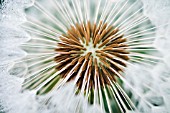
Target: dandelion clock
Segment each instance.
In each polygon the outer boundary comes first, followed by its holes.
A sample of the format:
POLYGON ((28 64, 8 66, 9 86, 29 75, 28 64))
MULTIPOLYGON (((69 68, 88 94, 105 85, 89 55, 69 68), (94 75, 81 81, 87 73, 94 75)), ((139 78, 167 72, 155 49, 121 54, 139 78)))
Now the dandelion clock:
POLYGON ((169 35, 170 29, 169 25, 170 1, 152 0, 149 1, 145 0, 34 0, 4 0, 0 7, 1 11, 0 16, 0 53, 1 57, 0 61, 0 109, 2 113, 169 113, 170 99, 170 64, 169 46, 170 42, 169 35))

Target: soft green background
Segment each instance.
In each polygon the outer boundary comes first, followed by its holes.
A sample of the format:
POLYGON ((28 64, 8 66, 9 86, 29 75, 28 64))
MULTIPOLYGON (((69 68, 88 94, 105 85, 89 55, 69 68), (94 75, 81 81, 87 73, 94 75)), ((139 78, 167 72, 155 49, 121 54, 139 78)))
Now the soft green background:
POLYGON ((0 5, 1 5, 4 0, 0 0, 0 5))

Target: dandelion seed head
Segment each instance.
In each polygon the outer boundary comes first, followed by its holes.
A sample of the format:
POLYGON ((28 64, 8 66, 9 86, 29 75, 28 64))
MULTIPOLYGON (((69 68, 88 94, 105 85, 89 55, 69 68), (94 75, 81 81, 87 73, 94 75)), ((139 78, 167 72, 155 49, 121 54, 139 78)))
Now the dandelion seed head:
POLYGON ((169 57, 167 53, 168 49, 168 34, 167 27, 163 23, 168 21, 167 16, 161 21, 158 17, 164 12, 162 15, 168 15, 168 11, 166 11, 168 2, 163 3, 158 1, 156 5, 150 1, 144 1, 142 4, 140 0, 116 0, 112 1, 106 0, 101 0, 97 1, 93 0, 40 0, 34 1, 30 0, 22 1, 18 0, 14 1, 5 0, 0 15, 2 33, 0 30, 0 40, 2 47, 1 51, 2 55, 1 61, 0 70, 7 68, 2 74, 0 80, 0 98, 5 111, 17 113, 71 113, 92 113, 133 112, 147 113, 168 112, 169 101, 169 89, 168 85, 169 81, 169 57), (161 8, 166 5, 166 9, 155 10, 161 8), (157 51, 160 50, 164 57, 157 51), (149 4, 156 6, 151 8, 149 4), (7 67, 3 65, 10 63, 7 67), (18 46, 24 50, 18 49, 18 46), (31 35, 29 37, 26 32, 31 35), (28 9, 23 10, 24 7, 28 9))
MULTIPOLYGON (((35 39, 30 40, 28 44, 23 45, 23 47, 30 55, 28 55, 28 62, 29 67, 27 76, 23 84, 23 90, 37 90, 37 94, 47 94, 59 89, 69 82, 73 82, 74 86, 73 91, 77 95, 81 95, 88 100, 89 103, 93 105, 100 105, 101 109, 104 111, 112 112, 114 108, 112 104, 119 107, 121 112, 135 109, 135 106, 130 100, 121 87, 122 82, 123 82, 133 89, 131 85, 123 77, 129 65, 133 67, 137 64, 144 65, 150 67, 154 66, 161 59, 154 53, 157 53, 155 48, 152 44, 154 40, 155 32, 155 28, 147 17, 142 14, 142 8, 137 8, 142 4, 137 1, 132 4, 128 1, 111 2, 109 1, 101 1, 97 2, 93 1, 89 1, 85 2, 81 1, 76 2, 74 1, 51 1, 52 5, 55 6, 54 11, 52 7, 49 7, 44 8, 45 3, 35 2, 32 11, 37 13, 30 14, 29 9, 27 15, 28 21, 22 27, 27 31, 31 33, 35 39), (38 53, 43 54, 35 60, 32 56, 38 53), (105 101, 108 106, 104 107, 105 101), (41 15, 39 19, 36 14, 41 15), (55 14, 61 15, 57 17, 55 14), (91 8, 96 6, 96 9, 91 8), (133 8, 137 10, 132 11, 133 8), (37 42, 37 45, 33 44, 37 42), (124 9, 128 8, 128 10, 124 9)), ((143 92, 143 89, 138 89, 142 92, 143 92)), ((133 91, 137 93, 138 90, 133 91)), ((142 98, 139 95, 138 98, 142 98)))

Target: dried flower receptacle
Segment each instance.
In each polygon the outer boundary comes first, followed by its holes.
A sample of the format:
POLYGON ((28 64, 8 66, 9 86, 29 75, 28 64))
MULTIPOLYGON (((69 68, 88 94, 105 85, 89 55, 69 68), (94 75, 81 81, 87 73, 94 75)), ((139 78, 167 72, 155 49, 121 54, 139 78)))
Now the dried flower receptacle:
POLYGON ((66 69, 61 72, 60 76, 68 81, 71 80, 76 79, 76 82, 79 89, 83 88, 84 91, 88 86, 88 89, 94 88, 95 81, 95 77, 99 77, 101 85, 105 84, 109 85, 110 83, 108 79, 108 77, 111 81, 115 80, 116 73, 114 72, 123 72, 122 66, 123 68, 127 65, 123 62, 117 61, 113 56, 127 60, 129 59, 127 55, 125 55, 129 52, 125 49, 128 47, 126 44, 122 44, 127 41, 126 40, 123 36, 118 33, 118 28, 114 28, 113 26, 107 26, 107 23, 102 23, 102 20, 98 25, 89 23, 88 21, 86 24, 76 24, 76 26, 71 26, 71 29, 68 30, 67 34, 63 34, 60 38, 61 42, 58 42, 56 50, 58 55, 55 58, 56 63, 59 63, 56 67, 57 70, 60 70, 64 68, 66 69), (111 66, 114 69, 110 69, 111 66), (85 84, 88 83, 89 81, 89 84, 85 84), (115 69, 115 71, 112 70, 115 69))

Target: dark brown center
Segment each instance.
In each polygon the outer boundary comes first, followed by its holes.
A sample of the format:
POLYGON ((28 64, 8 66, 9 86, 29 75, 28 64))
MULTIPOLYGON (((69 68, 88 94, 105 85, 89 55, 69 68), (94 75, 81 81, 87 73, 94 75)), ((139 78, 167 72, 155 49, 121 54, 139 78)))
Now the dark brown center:
POLYGON ((107 23, 99 22, 99 24, 92 24, 89 22, 85 23, 87 24, 77 24, 69 29, 68 30, 67 34, 63 34, 63 35, 59 37, 61 41, 57 43, 57 48, 54 50, 57 52, 57 56, 55 58, 56 63, 59 63, 56 67, 57 70, 63 70, 60 74, 61 77, 67 81, 74 80, 76 83, 78 88, 84 90, 88 88, 89 89, 94 88, 95 81, 99 79, 98 83, 102 86, 106 85, 110 85, 110 81, 116 81, 115 76, 116 75, 115 71, 119 73, 123 72, 123 68, 126 67, 126 63, 124 61, 128 60, 129 59, 127 55, 128 53, 127 48, 128 46, 123 42, 126 42, 126 38, 124 38, 122 34, 119 34, 119 29, 115 28, 113 27, 115 26, 108 26, 107 23))

